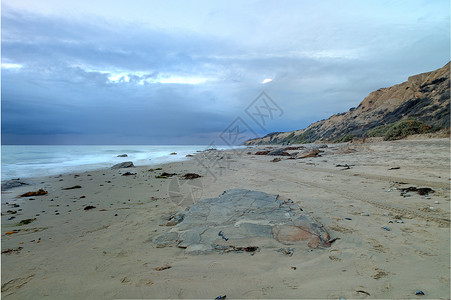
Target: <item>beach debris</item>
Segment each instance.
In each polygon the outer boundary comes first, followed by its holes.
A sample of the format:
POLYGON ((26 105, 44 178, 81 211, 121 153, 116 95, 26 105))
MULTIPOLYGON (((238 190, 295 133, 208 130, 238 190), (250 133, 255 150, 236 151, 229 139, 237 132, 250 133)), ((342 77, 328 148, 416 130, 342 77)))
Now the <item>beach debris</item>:
POLYGON ((409 192, 416 192, 420 195, 424 196, 428 196, 430 193, 434 193, 435 191, 432 189, 428 187, 422 188, 418 188, 412 186, 402 190, 401 195, 402 196, 409 192))
POLYGON ((126 162, 124 162, 116 164, 111 167, 111 169, 115 169, 126 168, 135 167, 133 163, 134 162, 128 161, 126 162))
POLYGON ((222 295, 224 296, 219 296, 214 299, 215 300, 221 300, 226 299, 226 295, 222 295))
POLYGON ((83 187, 79 185, 75 185, 75 186, 64 188, 61 189, 63 190, 65 190, 78 189, 83 187))
POLYGON ((338 236, 337 238, 333 238, 328 241, 329 244, 331 244, 340 239, 338 236))
POLYGON ((294 266, 291 266, 292 271, 293 270, 296 270, 298 268, 294 266))
POLYGON ((122 176, 128 176, 135 175, 138 173, 127 172, 121 175, 122 176))
POLYGON ((423 291, 419 290, 415 292, 415 295, 425 295, 423 291))
POLYGON ((195 157, 193 155, 189 154, 188 154, 184 157, 195 157))
POLYGON ((89 205, 85 207, 84 206, 84 210, 88 210, 96 208, 97 207, 89 205))
POLYGON ((281 161, 281 158, 274 158, 274 159, 270 161, 272 162, 277 162, 281 161))
POLYGON ((117 157, 128 157, 128 155, 126 154, 119 154, 121 155, 117 155, 117 157))
POLYGON ((396 220, 397 223, 404 223, 404 221, 402 220, 396 220))
POLYGON ((369 296, 371 296, 370 293, 363 290, 356 290, 357 293, 361 293, 365 294, 369 296))
POLYGON ((381 228, 387 231, 390 231, 391 229, 385 226, 382 226, 381 228))
POLYGON ((435 204, 439 204, 439 201, 434 201, 435 204))
POLYGON ((37 196, 44 195, 48 194, 48 191, 43 190, 45 189, 42 189, 42 188, 37 191, 33 192, 29 192, 22 194, 16 197, 26 197, 37 196))
POLYGON ((13 217, 9 217, 8 220, 16 219, 15 218, 15 216, 11 216, 13 217))
POLYGON ((387 169, 389 170, 397 170, 401 168, 399 167, 393 167, 391 168, 387 169))
POLYGON ((14 234, 19 232, 15 230, 13 231, 9 231, 5 232, 5 235, 9 235, 14 234))
POLYGON ((346 217, 346 218, 343 219, 347 220, 352 220, 352 218, 346 217))
MULTIPOLYGON (((83 199, 87 197, 83 195, 78 198, 83 199)), ((74 202, 75 202, 75 201, 74 200, 74 202)))
POLYGON ((224 235, 223 231, 219 231, 218 236, 222 237, 222 239, 224 239, 226 241, 230 240, 224 235))
POLYGON ((362 213, 359 215, 364 216, 371 216, 367 213, 362 213))
POLYGON ((22 220, 14 226, 21 226, 26 225, 31 223, 35 220, 37 219, 35 218, 31 218, 33 219, 26 219, 22 220))
POLYGON ((198 178, 202 177, 201 175, 194 173, 185 173, 187 174, 183 175, 184 179, 189 180, 198 178))
POLYGON ((352 166, 356 166, 354 165, 350 165, 346 164, 342 165, 343 164, 338 164, 334 167, 342 167, 344 168, 340 170, 346 170, 351 169, 352 166))
POLYGON ((294 248, 281 248, 276 251, 279 252, 280 252, 291 257, 294 253, 295 248, 294 250, 294 248))
POLYGON ((237 253, 248 252, 256 252, 260 250, 260 248, 256 246, 252 246, 242 247, 230 245, 229 246, 219 245, 215 244, 217 245, 212 245, 213 249, 217 251, 220 251, 224 253, 233 252, 237 253))
POLYGON ((169 154, 171 155, 177 155, 177 153, 176 152, 172 152, 172 153, 169 154))
POLYGON ((164 265, 156 268, 155 269, 155 270, 160 271, 166 270, 171 268, 173 267, 167 264, 164 265))
POLYGON ((156 178, 167 179, 169 177, 171 177, 177 175, 176 173, 170 173, 164 172, 160 175, 154 177, 156 178))
POLYGON ((18 252, 24 248, 22 247, 19 247, 15 248, 11 248, 13 249, 9 248, 7 249, 2 251, 1 254, 10 254, 16 252, 18 252))

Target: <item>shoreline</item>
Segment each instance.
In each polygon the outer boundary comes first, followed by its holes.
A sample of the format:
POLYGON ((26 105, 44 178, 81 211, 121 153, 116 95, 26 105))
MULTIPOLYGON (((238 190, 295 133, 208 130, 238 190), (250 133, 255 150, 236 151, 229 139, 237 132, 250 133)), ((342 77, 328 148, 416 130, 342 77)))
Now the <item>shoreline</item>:
MULTIPOLYGON (((103 146, 55 145, 47 146, 39 145, 25 146, 7 145, 2 147, 2 183, 7 180, 18 178, 25 179, 36 177, 44 177, 88 171, 94 171, 107 168, 115 164, 125 161, 133 161, 136 166, 153 166, 161 164, 186 160, 186 155, 193 155, 208 148, 208 145, 139 145, 113 146, 109 145, 103 146), (121 157, 122 154, 126 154, 126 157, 121 157), (174 155, 171 153, 178 153, 174 155)), ((225 148, 225 145, 217 148, 220 149, 225 148)))
POLYGON ((290 160, 280 156, 281 161, 273 162, 274 156, 254 155, 256 151, 279 148, 275 145, 252 147, 239 156, 233 151, 212 151, 210 156, 200 155, 195 159, 159 165, 163 169, 150 171, 147 166, 114 170, 107 169, 35 178, 37 185, 23 186, 2 192, 2 251, 24 247, 19 251, 2 255, 2 296, 6 299, 32 299, 38 297, 77 299, 146 298, 213 298, 222 295, 233 298, 367 298, 366 294, 357 291, 362 290, 371 294, 371 298, 414 298, 416 289, 424 291, 427 298, 449 298, 449 139, 434 139, 356 144, 329 145, 320 156, 290 160), (254 255, 234 254, 186 255, 183 249, 175 247, 156 248, 151 239, 172 229, 167 223, 167 216, 184 210, 190 203, 178 203, 168 195, 169 182, 174 179, 154 178, 164 172, 177 174, 196 173, 201 175, 201 193, 196 200, 216 197, 230 188, 245 188, 288 197, 323 224, 333 238, 339 238, 329 249, 297 250, 291 258, 269 247, 254 255), (413 192, 409 197, 401 197, 397 187, 411 186, 430 187, 436 191, 428 199, 413 192), (21 198, 15 196, 41 188, 47 190, 49 195, 21 198), (34 219, 30 224, 12 227, 23 219, 34 219), (165 264, 173 266, 170 270, 158 271, 154 269, 165 264), (12 209, 23 209, 15 214, 3 214, 12 209), (19 233, 4 235, 8 231, 19 229, 19 233), (14 208, 4 202, 20 204, 14 208), (121 176, 128 171, 137 175, 121 176), (348 169, 336 165, 349 165, 348 169), (82 187, 63 190, 78 185, 82 187), (89 205, 95 209, 84 210, 89 205))

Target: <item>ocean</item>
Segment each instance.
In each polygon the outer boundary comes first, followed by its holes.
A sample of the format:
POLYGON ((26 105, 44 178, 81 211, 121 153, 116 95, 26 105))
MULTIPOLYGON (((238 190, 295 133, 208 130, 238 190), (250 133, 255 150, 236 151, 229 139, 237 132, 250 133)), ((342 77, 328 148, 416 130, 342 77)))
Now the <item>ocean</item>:
MULTIPOLYGON (((27 178, 43 176, 52 176, 64 173, 81 172, 105 168, 108 168, 115 164, 126 161, 131 161, 137 166, 149 165, 150 166, 171 162, 186 160, 186 154, 194 154, 198 151, 202 151, 212 147, 204 145, 191 145, 187 146, 173 145, 166 145, 162 146, 150 145, 138 146, 134 145, 130 146, 119 145, 107 146, 102 145, 84 146, 52 145, 53 146, 33 145, 28 146, 20 145, 5 145, 1 147, 1 181, 17 178, 27 178), (122 154, 127 154, 129 157, 117 157, 122 154), (178 155, 171 155, 174 151, 178 155)), ((228 146, 214 147, 219 150, 224 149, 231 149, 228 146)))

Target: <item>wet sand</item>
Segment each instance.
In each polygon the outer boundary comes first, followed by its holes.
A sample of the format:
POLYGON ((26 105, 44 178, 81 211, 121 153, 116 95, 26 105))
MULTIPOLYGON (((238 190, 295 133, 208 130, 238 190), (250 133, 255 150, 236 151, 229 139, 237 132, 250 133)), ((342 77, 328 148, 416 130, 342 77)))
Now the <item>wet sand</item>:
POLYGON ((267 147, 250 148, 238 153, 213 151, 197 155, 197 159, 158 166, 163 170, 154 170, 144 167, 113 170, 109 169, 41 178, 29 179, 33 184, 2 191, 2 250, 20 250, 2 254, 2 298, 7 299, 37 299, 192 298, 212 299, 226 294, 228 299, 251 298, 345 298, 349 299, 382 298, 421 298, 414 293, 419 289, 426 294, 422 298, 450 299, 450 156, 449 139, 430 139, 356 144, 330 144, 320 156, 302 159, 289 159, 273 162, 274 157, 252 154, 267 147), (180 191, 174 190, 174 179, 154 178, 163 172, 182 174, 191 172, 203 175, 193 188, 195 200, 216 197, 224 191, 233 188, 242 188, 283 195, 291 199, 325 226, 332 238, 339 238, 330 248, 318 249, 301 248, 289 257, 268 246, 254 255, 247 253, 215 253, 207 255, 186 255, 183 249, 175 247, 156 248, 152 238, 169 231, 168 216, 184 209, 190 204, 190 198, 183 198, 190 190, 184 179, 179 179, 180 191), (432 188, 435 192, 426 197, 413 191, 401 197, 401 190, 410 186, 432 188), (15 196, 42 188, 47 191, 48 195, 19 198, 15 196), (20 220, 34 219, 30 224, 15 226, 20 220), (155 269, 167 264, 172 268, 160 271, 155 269), (137 175, 120 176, 126 172, 133 172, 137 175), (181 197, 173 198, 174 192, 180 192, 181 197), (82 188, 63 190, 78 185, 82 188), (7 235, 7 231, 21 230, 7 235), (96 207, 85 211, 86 206, 96 207), (16 210, 14 215, 7 210, 16 210))

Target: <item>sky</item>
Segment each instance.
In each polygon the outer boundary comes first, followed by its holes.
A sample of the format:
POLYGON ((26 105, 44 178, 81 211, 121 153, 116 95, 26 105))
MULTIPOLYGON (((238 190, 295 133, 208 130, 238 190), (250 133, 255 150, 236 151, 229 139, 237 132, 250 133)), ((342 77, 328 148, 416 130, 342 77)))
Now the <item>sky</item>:
POLYGON ((406 81, 409 76, 438 69, 450 61, 450 5, 448 0, 373 1, 369 0, 324 1, 296 0, 287 1, 219 0, 164 1, 60 0, 1 0, 1 122, 2 144, 191 144, 203 145, 232 143, 232 133, 240 133, 233 143, 272 132, 297 130, 317 121, 356 106, 372 91, 406 81))

